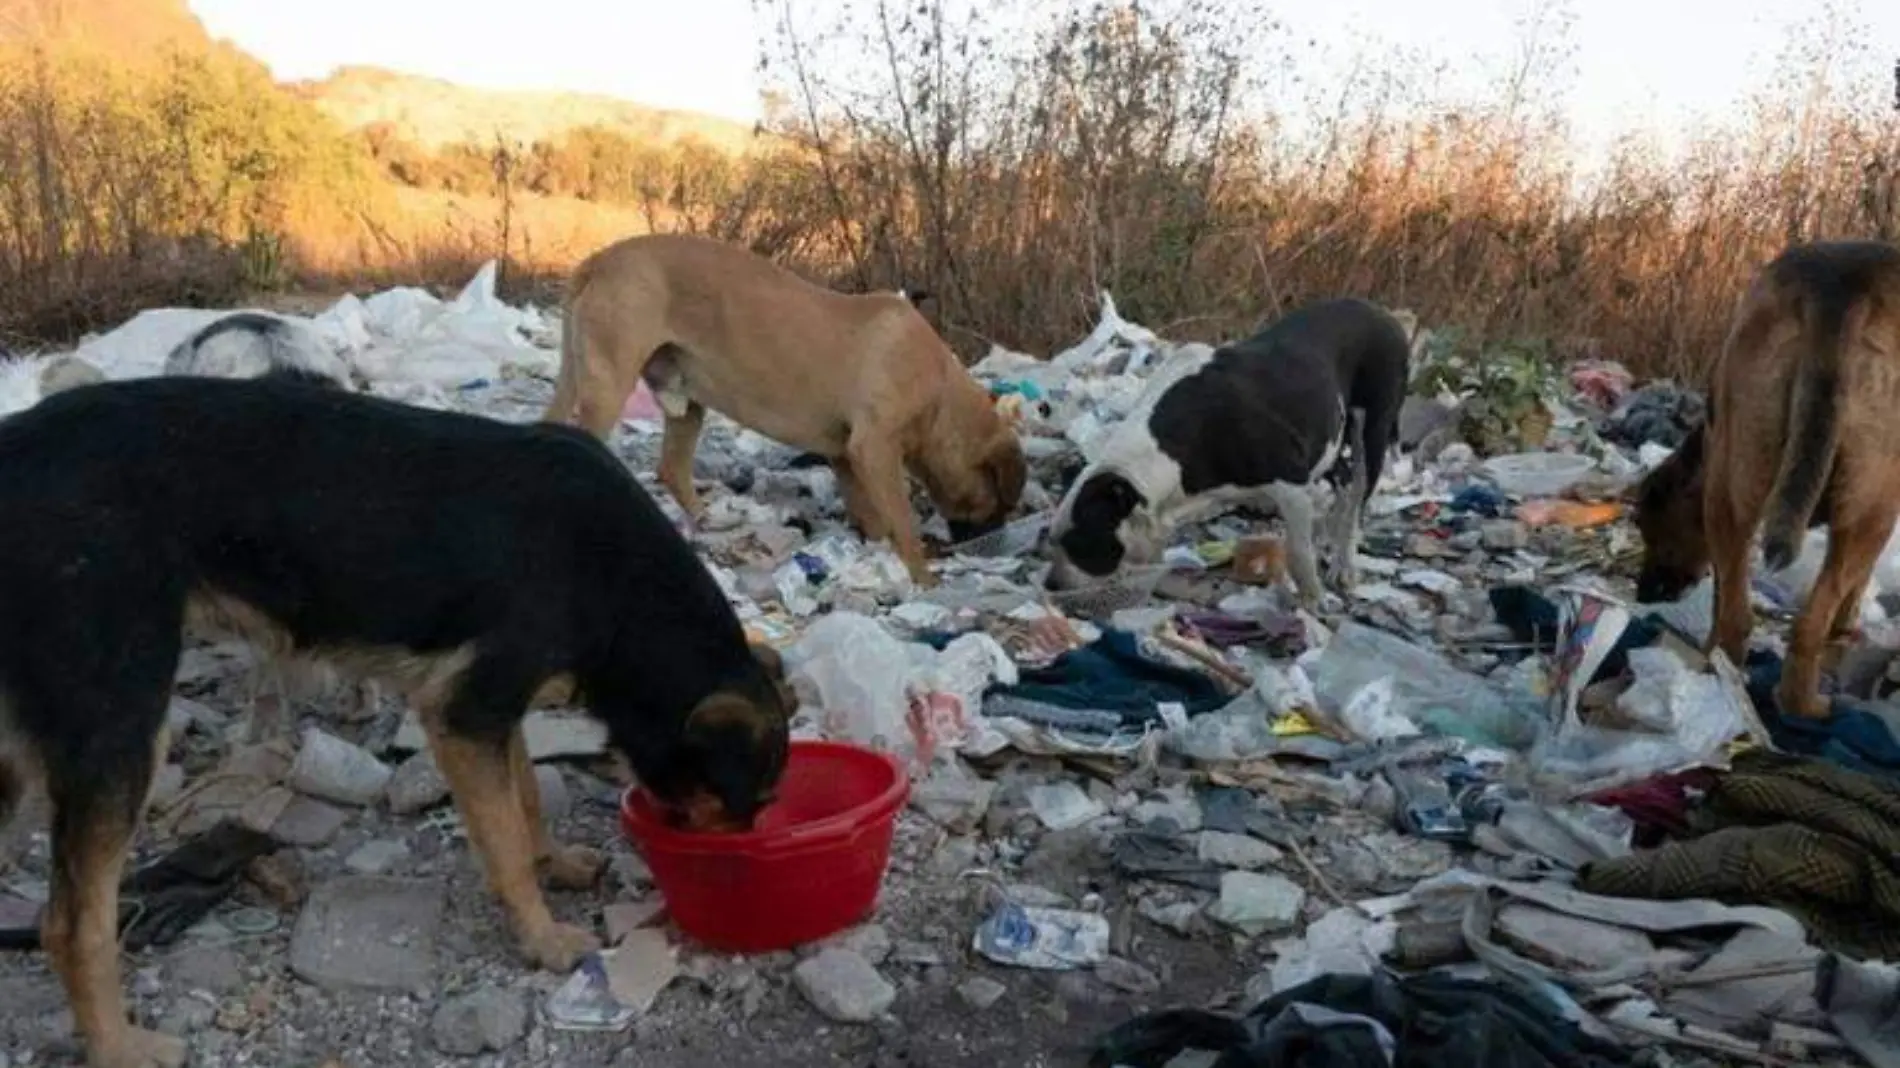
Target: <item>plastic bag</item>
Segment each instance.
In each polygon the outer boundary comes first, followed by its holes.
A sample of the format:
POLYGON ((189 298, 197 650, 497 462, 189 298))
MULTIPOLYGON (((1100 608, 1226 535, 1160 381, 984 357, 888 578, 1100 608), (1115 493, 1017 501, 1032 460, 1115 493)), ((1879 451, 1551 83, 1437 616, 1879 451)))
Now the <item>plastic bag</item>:
POLYGON ((1720 762, 1727 742, 1751 732, 1752 707, 1738 676, 1722 661, 1713 675, 1694 670, 1666 647, 1630 650, 1629 661, 1634 681, 1617 702, 1626 717, 1649 730, 1608 729, 1583 723, 1579 706, 1581 691, 1628 624, 1629 614, 1620 603, 1591 591, 1571 589, 1559 596, 1560 624, 1551 700, 1554 727, 1532 748, 1530 762, 1540 783, 1572 796, 1608 789, 1700 764, 1720 762))
POLYGON ((113 330, 85 340, 73 351, 113 379, 152 377, 162 373, 166 357, 176 346, 207 325, 231 313, 226 310, 165 308, 142 311, 113 330))
POLYGON ((914 776, 926 773, 933 762, 960 746, 980 726, 982 693, 994 682, 1015 683, 1016 668, 1003 648, 984 633, 963 634, 940 652, 925 644, 900 641, 875 620, 856 613, 835 611, 819 619, 785 653, 791 683, 804 699, 817 707, 825 734, 890 752, 907 761, 914 776))
POLYGON ((1370 627, 1350 621, 1343 622, 1316 661, 1313 686, 1321 706, 1337 714, 1347 708, 1361 691, 1378 680, 1390 680, 1391 696, 1386 715, 1377 718, 1384 724, 1393 714, 1435 733, 1502 748, 1523 749, 1535 740, 1542 721, 1541 711, 1527 697, 1513 698, 1480 678, 1458 669, 1436 653, 1370 627))

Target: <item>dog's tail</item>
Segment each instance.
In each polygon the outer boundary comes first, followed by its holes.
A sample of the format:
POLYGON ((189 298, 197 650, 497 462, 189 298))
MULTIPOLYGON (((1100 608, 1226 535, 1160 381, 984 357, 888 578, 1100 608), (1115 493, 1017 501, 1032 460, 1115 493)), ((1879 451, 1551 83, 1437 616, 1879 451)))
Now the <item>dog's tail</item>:
POLYGON ((1840 397, 1843 378, 1843 355, 1857 343, 1868 312, 1867 291, 1859 287, 1808 285, 1803 285, 1798 295, 1802 321, 1802 349, 1788 403, 1787 418, 1779 467, 1771 489, 1763 537, 1764 564, 1773 572, 1791 565, 1832 472, 1840 441, 1840 397))

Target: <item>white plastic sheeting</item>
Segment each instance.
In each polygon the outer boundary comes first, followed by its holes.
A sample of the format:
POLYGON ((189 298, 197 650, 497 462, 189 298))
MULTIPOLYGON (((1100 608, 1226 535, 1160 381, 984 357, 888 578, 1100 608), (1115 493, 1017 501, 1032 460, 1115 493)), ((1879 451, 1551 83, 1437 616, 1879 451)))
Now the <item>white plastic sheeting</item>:
MULTIPOLYGON (((434 407, 446 407, 448 392, 522 373, 551 375, 558 366, 558 321, 535 308, 506 305, 496 294, 496 264, 492 261, 482 267, 453 300, 445 301, 415 287, 399 287, 361 298, 349 294, 316 316, 302 317, 256 309, 161 308, 144 310, 110 332, 87 337, 71 352, 114 380, 162 375, 167 354, 197 331, 235 310, 275 316, 308 327, 367 383, 371 392, 434 407)), ((49 352, 0 363, 0 416, 21 410, 40 400, 39 373, 47 362, 61 353, 49 352)))

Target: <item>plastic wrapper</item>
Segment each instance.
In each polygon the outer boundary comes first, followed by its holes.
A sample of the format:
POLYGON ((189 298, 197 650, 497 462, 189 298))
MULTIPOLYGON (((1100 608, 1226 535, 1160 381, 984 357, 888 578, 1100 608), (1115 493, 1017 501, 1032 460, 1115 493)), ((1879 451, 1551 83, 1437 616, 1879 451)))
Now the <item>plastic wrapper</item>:
POLYGON ((1037 970, 1061 971, 1093 966, 1108 957, 1111 929, 1106 918, 1098 914, 1061 909, 1022 906, 1005 900, 979 925, 972 940, 975 950, 996 963, 1037 970))

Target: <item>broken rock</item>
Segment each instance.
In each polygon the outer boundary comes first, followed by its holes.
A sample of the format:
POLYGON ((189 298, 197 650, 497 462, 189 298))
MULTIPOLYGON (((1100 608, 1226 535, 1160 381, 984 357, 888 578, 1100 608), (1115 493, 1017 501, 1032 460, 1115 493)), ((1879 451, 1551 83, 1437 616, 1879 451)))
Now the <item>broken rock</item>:
POLYGON ((285 844, 303 848, 318 848, 328 843, 339 831, 347 819, 346 813, 336 807, 305 797, 295 797, 270 826, 270 833, 285 844))
POLYGON ((1060 782, 1032 787, 1028 792, 1028 800, 1033 811, 1047 829, 1057 832, 1072 830, 1083 826, 1105 813, 1106 809, 1073 782, 1060 782))
POLYGON ((1007 988, 1000 982, 984 976, 974 976, 957 985, 957 994, 972 1009, 980 1012, 988 1010, 1007 994, 1007 988))
POLYGON ((863 956, 850 950, 833 948, 824 950, 800 964, 793 972, 794 982, 805 997, 824 1016, 839 1023, 865 1023, 877 1019, 895 1002, 896 991, 863 956))
POLYGON ((361 806, 370 804, 383 794, 393 774, 393 769, 362 748, 314 728, 306 728, 302 745, 290 770, 289 785, 299 792, 309 796, 346 805, 361 806))
POLYGON ((398 840, 379 840, 366 843, 354 850, 344 861, 345 867, 358 875, 379 875, 387 873, 409 857, 410 851, 406 844, 398 840))
POLYGON ((171 984, 186 991, 199 990, 215 995, 227 995, 245 984, 243 962, 236 953, 225 947, 207 946, 190 948, 173 953, 166 961, 167 978, 171 984))
POLYGON ((407 759, 396 768, 386 788, 386 797, 391 812, 398 815, 410 815, 441 804, 449 798, 450 790, 448 782, 439 769, 432 754, 425 750, 407 759))
POLYGON ((1491 551, 1512 551, 1526 548, 1529 544, 1529 533, 1524 524, 1512 519, 1487 520, 1480 528, 1482 546, 1491 551))
POLYGON ((474 1056, 484 1052, 499 1052, 507 1049, 520 1039, 527 1029, 528 1009, 525 998, 518 992, 487 985, 471 993, 447 1000, 436 1010, 431 1023, 431 1032, 437 1050, 455 1056, 474 1056))
POLYGON ((1196 917, 1201 911, 1201 907, 1191 901, 1168 904, 1154 898, 1143 898, 1138 907, 1139 913, 1152 922, 1186 937, 1193 933, 1196 917))
POLYGON ((1202 831, 1198 843, 1198 858, 1206 862, 1228 868, 1255 870, 1276 864, 1284 857, 1280 850, 1265 842, 1247 835, 1213 831, 1202 831))
POLYGON ((972 833, 982 822, 989 809, 996 787, 994 783, 980 778, 934 775, 912 786, 910 804, 931 820, 953 834, 966 835, 972 833))
POLYGON ((874 967, 882 964, 892 955, 893 941, 884 927, 878 924, 867 924, 830 937, 820 944, 816 949, 838 948, 848 950, 861 956, 874 967))
POLYGON ((1171 793, 1165 792, 1161 799, 1143 802, 1136 807, 1134 817, 1139 824, 1152 827, 1157 824, 1164 824, 1177 833, 1190 834, 1201 831, 1203 823, 1203 813, 1197 801, 1183 792, 1171 793))
POLYGON ((440 882, 369 877, 344 877, 317 887, 299 916, 290 947, 290 968, 301 979, 325 988, 406 991, 428 989, 434 978, 436 939, 442 920, 443 892, 440 882))
POLYGON ((1208 910, 1210 917, 1249 936, 1289 929, 1296 925, 1305 901, 1305 890, 1280 875, 1248 872, 1228 872, 1222 877, 1220 897, 1208 910))
POLYGON ((1154 973, 1134 962, 1120 957, 1110 956, 1095 966, 1096 977, 1111 987, 1131 994, 1146 995, 1157 993, 1161 988, 1161 981, 1154 973))

